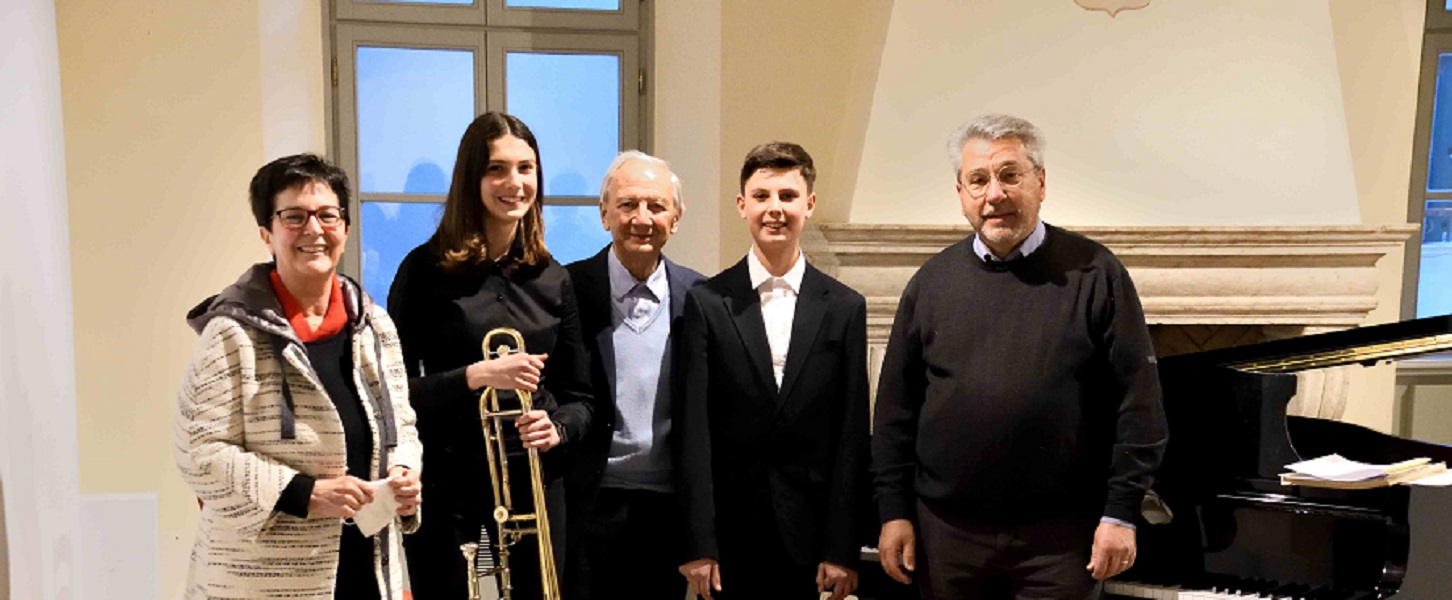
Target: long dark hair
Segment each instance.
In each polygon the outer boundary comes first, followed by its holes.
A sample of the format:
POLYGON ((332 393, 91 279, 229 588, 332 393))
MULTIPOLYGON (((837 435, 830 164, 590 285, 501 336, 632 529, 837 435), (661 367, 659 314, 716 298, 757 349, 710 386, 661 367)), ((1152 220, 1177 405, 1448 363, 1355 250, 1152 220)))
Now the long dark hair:
POLYGON ((520 221, 512 247, 506 252, 520 263, 533 266, 548 261, 550 256, 544 242, 544 224, 541 205, 544 197, 544 177, 539 161, 540 153, 536 139, 528 127, 516 117, 498 112, 488 112, 475 119, 466 130, 461 139, 443 215, 438 228, 428 242, 431 252, 441 258, 440 265, 446 269, 456 269, 488 261, 487 238, 485 234, 485 220, 488 216, 480 192, 480 184, 490 160, 490 144, 505 135, 512 135, 525 141, 536 155, 535 175, 538 179, 535 198, 528 212, 520 221))

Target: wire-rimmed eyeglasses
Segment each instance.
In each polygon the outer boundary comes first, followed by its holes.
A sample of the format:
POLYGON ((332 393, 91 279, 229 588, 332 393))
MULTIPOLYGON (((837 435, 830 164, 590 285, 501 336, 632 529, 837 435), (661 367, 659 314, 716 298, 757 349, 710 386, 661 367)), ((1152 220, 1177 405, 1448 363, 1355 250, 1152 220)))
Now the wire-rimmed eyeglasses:
POLYGON ((963 176, 962 186, 972 198, 981 198, 985 196, 992 181, 996 179, 1002 189, 1014 189, 1019 187, 1027 176, 1036 169, 1016 165, 1008 165, 991 174, 986 171, 974 171, 963 176))

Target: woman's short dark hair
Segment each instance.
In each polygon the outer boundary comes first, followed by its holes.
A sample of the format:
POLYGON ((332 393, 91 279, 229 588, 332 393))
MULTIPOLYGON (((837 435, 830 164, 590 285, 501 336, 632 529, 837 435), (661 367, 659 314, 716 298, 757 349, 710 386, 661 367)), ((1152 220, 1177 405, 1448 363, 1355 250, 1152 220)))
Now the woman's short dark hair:
POLYGON ((740 172, 740 186, 743 193, 745 184, 756 171, 764 168, 789 170, 798 168, 806 182, 808 193, 813 189, 816 174, 812 158, 802 146, 788 142, 771 142, 754 147, 747 155, 740 172))
POLYGON ((535 154, 536 196, 529 210, 519 223, 512 247, 506 252, 516 260, 527 265, 536 265, 548 261, 550 255, 545 246, 542 209, 545 179, 540 161, 540 151, 535 137, 528 127, 516 117, 501 112, 488 112, 475 119, 462 135, 444 210, 438 228, 428 242, 430 250, 441 259, 440 265, 449 270, 488 261, 487 240, 484 227, 488 216, 480 192, 480 185, 490 161, 490 144, 508 134, 525 141, 535 154))
POLYGON ((250 182, 249 191, 251 209, 259 227, 268 228, 274 214, 276 195, 312 182, 322 183, 328 186, 338 198, 343 211, 344 223, 350 224, 349 208, 350 196, 348 178, 345 172, 319 156, 309 153, 287 156, 277 159, 260 168, 250 182))

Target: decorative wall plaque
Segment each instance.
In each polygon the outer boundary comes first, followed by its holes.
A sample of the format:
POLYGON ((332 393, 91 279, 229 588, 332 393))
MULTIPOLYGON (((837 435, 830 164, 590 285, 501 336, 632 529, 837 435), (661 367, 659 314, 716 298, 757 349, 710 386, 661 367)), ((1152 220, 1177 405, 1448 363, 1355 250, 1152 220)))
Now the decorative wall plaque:
POLYGON ((1118 12, 1125 10, 1133 10, 1143 8, 1149 4, 1150 0, 1074 0, 1076 4, 1087 10, 1095 11, 1093 10, 1103 11, 1107 13, 1112 17, 1116 16, 1118 12))

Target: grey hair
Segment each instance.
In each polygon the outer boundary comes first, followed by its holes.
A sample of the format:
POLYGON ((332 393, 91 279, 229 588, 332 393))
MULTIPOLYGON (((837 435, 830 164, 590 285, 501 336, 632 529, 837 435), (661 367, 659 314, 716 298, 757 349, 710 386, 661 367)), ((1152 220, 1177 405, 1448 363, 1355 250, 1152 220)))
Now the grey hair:
POLYGON ((637 150, 628 150, 619 153, 608 167, 601 185, 599 197, 602 208, 607 200, 607 193, 618 171, 626 164, 633 161, 639 161, 666 169, 671 175, 671 182, 673 189, 673 203, 675 207, 676 217, 680 218, 684 212, 683 186, 681 181, 668 161, 637 150))
POLYGON ((1045 143, 1042 131, 1027 120, 1012 116, 1000 114, 990 114, 978 117, 958 127, 949 138, 947 147, 956 178, 961 178, 962 154, 969 140, 980 139, 992 142, 1006 138, 1016 138, 1023 143, 1030 160, 1036 169, 1043 169, 1045 143))

